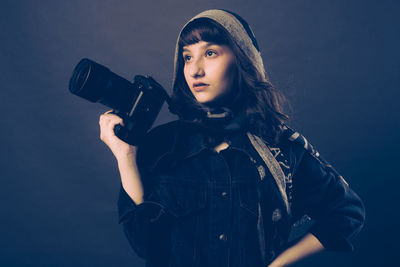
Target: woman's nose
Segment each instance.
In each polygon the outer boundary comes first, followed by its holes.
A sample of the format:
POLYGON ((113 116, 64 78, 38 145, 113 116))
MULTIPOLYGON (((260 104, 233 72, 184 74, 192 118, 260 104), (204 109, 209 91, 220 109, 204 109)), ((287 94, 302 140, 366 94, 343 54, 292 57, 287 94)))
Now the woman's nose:
POLYGON ((192 77, 199 77, 204 76, 205 72, 204 71, 204 63, 202 59, 198 59, 194 61, 192 65, 191 63, 191 73, 190 73, 192 77))

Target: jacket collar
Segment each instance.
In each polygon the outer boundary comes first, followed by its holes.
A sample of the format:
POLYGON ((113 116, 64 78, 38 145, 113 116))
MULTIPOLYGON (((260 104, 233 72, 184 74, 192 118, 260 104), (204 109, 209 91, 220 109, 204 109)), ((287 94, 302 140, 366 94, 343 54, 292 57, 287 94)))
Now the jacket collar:
POLYGON ((202 126, 189 122, 181 121, 180 130, 177 139, 172 148, 172 152, 181 159, 190 157, 202 152, 204 150, 214 150, 215 147, 224 141, 228 141, 229 145, 228 149, 235 149, 240 150, 250 155, 249 146, 250 144, 244 129, 239 129, 231 131, 226 131, 218 133, 211 132, 202 126))

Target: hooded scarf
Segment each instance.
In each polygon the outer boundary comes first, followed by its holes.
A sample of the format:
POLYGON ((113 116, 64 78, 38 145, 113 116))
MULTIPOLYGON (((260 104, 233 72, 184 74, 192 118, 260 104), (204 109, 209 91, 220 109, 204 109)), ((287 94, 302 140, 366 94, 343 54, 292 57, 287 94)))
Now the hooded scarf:
MULTIPOLYGON (((179 33, 177 38, 174 59, 174 69, 172 83, 173 89, 178 73, 178 68, 177 64, 179 64, 178 58, 180 49, 179 45, 179 41, 182 31, 193 21, 200 18, 207 18, 213 20, 226 29, 234 41, 250 60, 251 62, 263 78, 263 79, 267 80, 260 51, 254 33, 246 21, 238 15, 228 10, 216 9, 212 9, 200 13, 189 20, 182 28, 179 33)), ((204 121, 202 121, 202 125, 210 129, 225 130, 229 131, 238 129, 244 127, 243 114, 235 114, 227 107, 211 107, 205 106, 204 121)))
MULTIPOLYGON (((217 9, 203 11, 192 18, 184 25, 179 33, 176 44, 174 60, 174 69, 172 83, 174 88, 179 68, 179 60, 178 60, 180 48, 179 43, 180 36, 182 32, 189 23, 199 18, 207 18, 213 20, 226 29, 234 41, 249 59, 264 80, 268 81, 265 71, 260 51, 254 34, 250 27, 245 20, 238 15, 230 11, 217 9)), ((262 161, 256 164, 259 171, 260 179, 264 178, 265 174, 261 166, 262 162, 269 170, 275 181, 282 199, 282 203, 286 210, 287 218, 290 216, 290 204, 288 200, 286 189, 286 181, 284 172, 266 144, 267 142, 261 138, 247 131, 247 136, 262 161)), ((228 107, 218 107, 214 108, 208 107, 206 114, 205 126, 220 133, 240 129, 244 123, 244 114, 234 114, 228 107)), ((257 228, 258 228, 260 245, 262 251, 265 245, 264 240, 264 230, 261 212, 262 207, 259 207, 259 218, 257 228)), ((276 216, 278 221, 281 216, 276 216)), ((267 256, 264 253, 263 258, 267 256)))
POLYGON ((172 86, 174 87, 178 69, 177 67, 179 52, 179 39, 182 32, 188 24, 196 19, 201 18, 208 18, 218 23, 227 30, 235 42, 242 50, 250 60, 264 79, 267 79, 265 72, 261 55, 254 33, 246 21, 238 15, 230 11, 219 9, 215 9, 211 10, 207 10, 200 13, 191 19, 184 25, 179 33, 176 43, 175 53, 174 58, 174 69, 172 82, 172 86))

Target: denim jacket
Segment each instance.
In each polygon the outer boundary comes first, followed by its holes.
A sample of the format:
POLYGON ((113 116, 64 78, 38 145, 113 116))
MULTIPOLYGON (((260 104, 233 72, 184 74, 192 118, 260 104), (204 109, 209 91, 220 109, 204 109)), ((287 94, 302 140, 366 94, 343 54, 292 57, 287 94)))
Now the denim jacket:
POLYGON ((261 139, 267 146, 282 171, 284 179, 284 190, 274 176, 274 172, 251 143, 245 132, 239 132, 230 137, 230 146, 218 153, 209 144, 206 137, 197 126, 178 120, 153 128, 138 149, 137 162, 144 189, 144 202, 137 206, 121 187, 118 204, 119 218, 129 242, 136 254, 146 260, 146 266, 171 266, 175 267, 202 266, 225 266, 229 267, 244 266, 266 266, 282 251, 296 242, 307 232, 313 233, 327 250, 336 251, 354 251, 350 239, 360 231, 365 219, 365 212, 363 203, 341 175, 328 163, 322 157, 302 135, 286 126, 279 142, 275 144, 261 139))

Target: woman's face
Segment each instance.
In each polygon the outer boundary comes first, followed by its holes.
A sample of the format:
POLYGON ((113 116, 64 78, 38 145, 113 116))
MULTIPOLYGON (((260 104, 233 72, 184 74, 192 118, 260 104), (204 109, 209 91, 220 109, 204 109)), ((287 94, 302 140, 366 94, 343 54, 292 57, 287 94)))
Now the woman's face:
POLYGON ((227 95, 233 86, 235 73, 234 68, 235 57, 232 50, 227 45, 219 45, 203 41, 183 47, 184 71, 184 75, 188 86, 199 103, 210 103, 217 99, 221 99, 221 97, 227 95))

